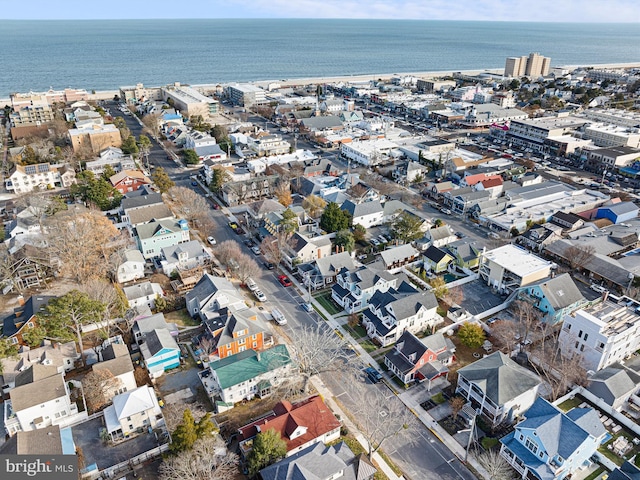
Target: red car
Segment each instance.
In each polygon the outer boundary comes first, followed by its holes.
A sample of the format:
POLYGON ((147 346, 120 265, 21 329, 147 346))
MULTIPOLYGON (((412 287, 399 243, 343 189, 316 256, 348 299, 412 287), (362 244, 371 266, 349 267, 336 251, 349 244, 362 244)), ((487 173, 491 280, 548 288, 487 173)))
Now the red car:
POLYGON ((292 286, 292 283, 288 277, 284 275, 282 275, 278 277, 278 281, 285 287, 289 287, 292 286))

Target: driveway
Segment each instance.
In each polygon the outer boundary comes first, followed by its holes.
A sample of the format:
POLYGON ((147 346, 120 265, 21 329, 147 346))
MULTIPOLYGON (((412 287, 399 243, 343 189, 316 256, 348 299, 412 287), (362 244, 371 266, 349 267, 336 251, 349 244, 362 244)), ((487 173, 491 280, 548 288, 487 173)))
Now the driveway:
POLYGON ((157 382, 157 386, 161 393, 165 395, 179 391, 188 388, 192 390, 193 395, 197 395, 198 387, 202 386, 198 376, 199 368, 193 367, 185 370, 180 368, 168 373, 165 373, 157 382))
POLYGON ((85 465, 88 466, 95 463, 101 471, 104 469, 125 461, 154 448, 159 446, 154 434, 145 433, 115 445, 105 445, 100 438, 99 432, 103 425, 103 416, 96 418, 72 427, 72 433, 73 439, 77 447, 81 447, 85 458, 85 465))
POLYGON ((463 293, 463 299, 460 303, 461 306, 473 315, 476 315, 499 305, 505 301, 506 297, 502 297, 492 292, 491 288, 486 283, 480 279, 459 286, 463 293))

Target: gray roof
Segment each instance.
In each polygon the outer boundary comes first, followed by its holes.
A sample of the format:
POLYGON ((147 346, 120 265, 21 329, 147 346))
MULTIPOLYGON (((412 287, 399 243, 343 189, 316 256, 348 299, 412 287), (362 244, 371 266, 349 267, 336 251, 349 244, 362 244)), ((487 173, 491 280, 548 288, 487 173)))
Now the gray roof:
POLYGON ((133 372, 134 368, 127 346, 123 344, 112 343, 103 350, 102 353, 103 361, 95 364, 91 367, 94 371, 99 370, 108 370, 112 375, 116 376, 124 374, 129 372, 133 372))
POLYGON ((144 263, 145 261, 144 257, 143 257, 141 252, 137 249, 128 249, 123 252, 124 262, 128 261, 139 262, 144 263))
POLYGON ((628 396, 636 391, 640 390, 640 375, 632 370, 626 368, 617 362, 589 376, 590 383, 587 389, 601 398, 608 404, 611 405, 617 400, 628 396))
POLYGON ((216 145, 196 146, 194 149, 199 156, 218 155, 225 153, 220 147, 219 145, 215 144, 216 145))
POLYGON ((165 247, 161 249, 162 256, 168 261, 173 262, 177 262, 179 258, 178 255, 181 253, 187 253, 187 259, 193 259, 202 256, 207 256, 209 255, 200 242, 196 240, 192 240, 190 241, 171 246, 165 247))
POLYGON ((129 224, 134 225, 150 222, 152 220, 157 220, 166 219, 172 217, 173 215, 170 209, 163 203, 161 204, 156 204, 130 210, 125 210, 125 214, 129 217, 129 224))
POLYGON ((627 460, 626 459, 622 466, 618 467, 609 474, 608 480, 640 480, 640 469, 627 460))
POLYGON ((63 374, 57 374, 46 378, 42 379, 35 382, 16 387, 10 391, 10 396, 13 410, 18 411, 47 402, 48 401, 63 397, 67 395, 63 374))
MULTIPOLYGON (((138 208, 150 205, 163 204, 162 194, 158 193, 147 193, 140 195, 132 195, 133 192, 129 193, 122 199, 121 204, 122 209, 125 210, 138 208)), ((144 190, 141 192, 145 192, 144 190)))
POLYGON ((350 213, 353 218, 374 214, 378 213, 383 212, 383 208, 380 202, 376 200, 359 203, 356 203, 351 200, 347 200, 342 204, 341 209, 346 211, 350 213))
POLYGON ((436 308, 438 304, 435 295, 430 291, 426 291, 420 292, 406 282, 402 282, 397 289, 391 288, 385 292, 380 291, 376 291, 369 300, 369 304, 376 309, 383 309, 389 312, 393 311, 394 318, 398 321, 414 315, 423 307, 429 310, 436 308))
POLYGON ((638 207, 632 202, 623 202, 615 204, 601 207, 597 210, 609 210, 615 214, 618 215, 627 213, 638 212, 638 207))
POLYGON ((302 120, 301 123, 307 128, 314 130, 324 130, 322 129, 341 127, 343 124, 339 117, 332 115, 325 115, 327 116, 310 117, 302 120))
POLYGON ((437 264, 439 262, 445 258, 448 254, 451 257, 448 252, 432 245, 425 251, 423 255, 428 259, 437 264))
POLYGON ((538 284, 548 301, 554 309, 558 310, 585 301, 585 298, 577 287, 572 278, 567 272, 556 277, 544 281, 538 284))
POLYGON ((388 249, 381 252, 381 257, 385 265, 388 266, 393 264, 397 262, 404 261, 409 258, 418 256, 419 252, 410 244, 405 244, 399 246, 388 249))
POLYGON ((152 357, 163 349, 179 350, 179 347, 175 340, 171 335, 169 331, 165 329, 155 329, 148 333, 145 338, 146 340, 145 344, 152 357))
POLYGON ((335 275, 340 270, 345 267, 350 270, 355 269, 355 265, 350 253, 348 252, 340 252, 342 253, 335 254, 320 258, 315 261, 318 272, 324 277, 335 275))
POLYGON ((156 294, 154 292, 154 285, 161 286, 156 283, 146 282, 141 283, 133 285, 123 288, 123 292, 128 300, 132 300, 156 294))
POLYGON ((166 229, 172 232, 177 232, 181 230, 183 221, 173 218, 166 219, 157 220, 144 224, 140 224, 135 227, 138 237, 142 239, 146 239, 153 236, 162 229, 166 229))
POLYGON ((496 352, 458 370, 459 375, 461 375, 467 380, 477 385, 493 403, 500 406, 514 399, 523 393, 535 387, 541 383, 540 378, 532 372, 519 365, 501 352, 496 352))
POLYGON ((451 237, 456 236, 449 225, 442 225, 444 226, 431 228, 428 230, 428 234, 434 241, 441 240, 451 237))
POLYGON ((344 442, 331 446, 326 446, 322 443, 317 443, 304 449, 297 453, 263 469, 259 472, 261 480, 323 480, 329 478, 340 478, 340 480, 370 480, 377 471, 363 456, 356 457, 344 442))
POLYGON ((0 454, 5 455, 63 455, 63 449, 59 425, 53 425, 46 427, 29 431, 19 431, 4 444, 0 449, 0 454))
POLYGON ((25 370, 17 374, 15 378, 15 387, 30 384, 58 374, 57 367, 52 365, 33 364, 25 370))
POLYGON ((164 329, 168 330, 170 328, 164 317, 163 313, 158 313, 147 317, 137 319, 134 323, 134 330, 139 331, 143 336, 155 329, 164 329))

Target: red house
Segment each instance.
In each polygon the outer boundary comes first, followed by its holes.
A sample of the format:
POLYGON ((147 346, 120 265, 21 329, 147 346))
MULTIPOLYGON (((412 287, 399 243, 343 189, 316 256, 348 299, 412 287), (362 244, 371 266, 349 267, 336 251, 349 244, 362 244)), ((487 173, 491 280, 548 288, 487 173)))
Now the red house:
POLYGON ((124 195, 126 193, 138 190, 142 186, 152 184, 151 180, 138 170, 124 170, 110 177, 110 181, 114 188, 124 195))
POLYGON ((385 364, 393 374, 406 384, 428 380, 430 389, 430 383, 437 378, 447 375, 449 366, 455 361, 455 347, 451 341, 440 333, 436 333, 427 337, 420 339, 408 331, 405 331, 396 343, 395 348, 388 352, 385 357, 385 364))

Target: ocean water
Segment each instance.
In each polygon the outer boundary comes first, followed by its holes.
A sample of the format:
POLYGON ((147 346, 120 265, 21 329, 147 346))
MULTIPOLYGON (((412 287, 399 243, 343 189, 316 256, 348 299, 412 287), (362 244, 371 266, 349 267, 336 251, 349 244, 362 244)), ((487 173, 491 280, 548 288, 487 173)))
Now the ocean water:
POLYGON ((534 50, 552 58, 552 65, 640 62, 640 30, 636 24, 580 24, 440 21, 259 19, 242 20, 189 20, 31 21, 0 21, 0 97, 5 97, 11 92, 70 87, 107 90, 141 82, 148 85, 161 85, 177 81, 194 84, 349 75, 380 74, 427 71, 503 68, 506 56, 526 55, 534 50))

